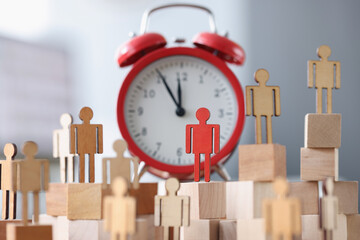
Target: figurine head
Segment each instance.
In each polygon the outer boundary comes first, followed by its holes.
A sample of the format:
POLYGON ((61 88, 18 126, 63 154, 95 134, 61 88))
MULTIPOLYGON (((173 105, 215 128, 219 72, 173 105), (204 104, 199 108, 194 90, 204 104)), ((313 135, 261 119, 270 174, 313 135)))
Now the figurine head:
POLYGON ((165 184, 165 187, 168 193, 168 195, 177 195, 177 191, 179 190, 180 186, 180 184, 177 178, 171 178, 167 179, 167 180, 165 184))
POLYGON ((256 82, 260 84, 258 85, 265 85, 269 78, 269 74, 267 70, 263 69, 259 69, 255 72, 254 77, 256 82))
POLYGON ((10 158, 11 160, 17 153, 17 149, 16 145, 11 143, 7 143, 4 148, 4 154, 6 157, 6 159, 10 158))
POLYGON ((330 195, 329 196, 333 195, 334 187, 334 183, 332 178, 327 178, 325 184, 325 189, 326 195, 330 195))
POLYGON ((60 123, 63 128, 69 128, 70 124, 72 124, 73 120, 72 116, 68 113, 65 113, 61 115, 60 119, 60 123))
POLYGON ((205 123, 210 117, 210 113, 208 109, 206 108, 199 108, 196 113, 196 117, 199 121, 201 123, 205 123))
POLYGON ((26 157, 26 159, 34 159, 34 157, 37 153, 38 151, 38 147, 36 143, 32 141, 27 141, 27 143, 26 141, 22 147, 22 152, 26 157))
POLYGON ((128 190, 127 183, 125 179, 121 177, 116 177, 113 182, 112 185, 112 190, 115 196, 125 196, 128 190))
POLYGON ((317 50, 317 54, 319 58, 323 59, 327 59, 331 54, 331 49, 330 47, 326 45, 324 45, 320 46, 317 50))
POLYGON ((286 179, 282 177, 277 177, 274 182, 273 184, 273 188, 278 197, 284 197, 288 194, 289 190, 289 185, 286 179))
POLYGON ((113 148, 115 152, 116 152, 118 156, 123 156, 124 153, 127 148, 127 144, 125 140, 119 139, 120 140, 116 140, 113 144, 113 148))
POLYGON ((93 117, 93 112, 91 108, 89 107, 83 107, 80 112, 79 117, 83 122, 90 122, 90 121, 93 117))

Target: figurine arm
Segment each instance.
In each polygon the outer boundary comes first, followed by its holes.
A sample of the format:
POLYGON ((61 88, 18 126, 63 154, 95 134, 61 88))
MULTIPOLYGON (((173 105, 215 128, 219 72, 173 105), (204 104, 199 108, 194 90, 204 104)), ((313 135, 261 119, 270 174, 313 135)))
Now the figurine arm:
POLYGON ((58 158, 59 156, 59 135, 57 130, 56 129, 53 133, 53 156, 54 158, 58 158))
POLYGON ((252 114, 252 104, 253 100, 251 92, 253 92, 253 87, 251 86, 246 86, 246 115, 249 116, 252 114))
POLYGON ((103 129, 102 125, 98 125, 97 127, 98 135, 98 153, 103 153, 103 129))
POLYGON ((271 233, 272 226, 271 211, 271 204, 270 200, 263 200, 262 209, 263 217, 265 221, 265 233, 271 233))
POLYGON ((102 188, 105 189, 107 188, 107 163, 109 160, 110 159, 103 158, 102 161, 102 188))
POLYGON ((133 159, 132 157, 133 163, 133 169, 134 171, 132 185, 133 189, 138 189, 139 187, 139 176, 138 171, 139 163, 139 159, 138 157, 134 157, 133 159))
POLYGON ((154 205, 155 203, 154 210, 154 225, 156 226, 160 226, 161 222, 161 196, 155 196, 155 201, 154 205))
POLYGON ((104 217, 104 230, 107 231, 111 231, 111 214, 112 210, 111 203, 111 197, 107 196, 109 197, 105 197, 103 209, 104 217))
POLYGON ((11 191, 17 191, 18 189, 19 184, 20 180, 18 177, 18 173, 19 163, 20 162, 14 161, 12 163, 12 172, 11 176, 12 174, 11 191), (19 179, 19 183, 18 181, 19 179))
POLYGON ((130 235, 131 234, 135 233, 136 229, 136 203, 135 199, 131 198, 129 199, 128 200, 128 207, 127 212, 128 210, 127 218, 125 222, 126 222, 130 223, 128 225, 127 231, 130 235))
POLYGON ((215 134, 214 139, 214 153, 219 153, 220 149, 220 125, 214 125, 214 136, 215 134))
POLYGON ((275 116, 280 116, 281 112, 280 96, 280 87, 276 86, 275 88, 274 86, 275 102, 275 116))
POLYGON ((335 65, 335 88, 340 88, 341 86, 341 67, 340 62, 335 62, 334 67, 335 65))
POLYGON ((316 61, 313 61, 309 60, 308 63, 308 88, 312 88, 314 84, 314 78, 313 80, 314 75, 314 71, 313 70, 315 65, 315 69, 316 67, 316 61))
POLYGON ((48 160, 45 160, 42 162, 43 166, 43 185, 44 191, 47 191, 48 190, 49 182, 49 164, 48 160))
POLYGON ((183 226, 189 226, 190 224, 190 200, 188 196, 184 196, 186 197, 183 197, 183 226))
POLYGON ((76 144, 77 146, 76 139, 76 133, 77 129, 76 125, 71 125, 70 132, 70 153, 72 154, 76 154, 76 144))
POLYGON ((186 125, 186 153, 191 153, 191 137, 193 125, 186 125))

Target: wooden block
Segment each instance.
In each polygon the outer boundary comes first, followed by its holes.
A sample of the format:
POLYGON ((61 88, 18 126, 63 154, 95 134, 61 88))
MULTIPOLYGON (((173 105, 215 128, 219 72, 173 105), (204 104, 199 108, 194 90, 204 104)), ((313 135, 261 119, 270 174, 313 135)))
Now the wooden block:
POLYGON ((265 182, 243 181, 237 181, 233 182, 226 182, 226 219, 245 219, 260 218, 262 215, 262 203, 263 199, 268 198, 274 198, 275 196, 271 182, 265 182))
POLYGON ((305 117, 305 142, 304 146, 307 148, 340 148, 341 144, 341 114, 307 114, 305 117))
POLYGON ((238 219, 237 222, 237 240, 265 240, 270 239, 266 237, 265 230, 265 222, 263 218, 259 218, 257 219, 238 219))
POLYGON ((133 236, 129 236, 128 240, 144 240, 148 239, 148 226, 147 221, 146 219, 138 218, 136 220, 136 232, 133 236))
POLYGON ((52 216, 45 214, 40 214, 39 217, 39 224, 46 225, 51 225, 52 227, 52 239, 55 240, 59 240, 57 232, 60 231, 62 231, 62 229, 58 229, 57 221, 57 217, 52 216))
POLYGON ((302 216, 303 215, 312 215, 319 214, 319 198, 318 183, 316 182, 289 182, 290 186, 289 197, 294 197, 300 199, 301 203, 302 216))
POLYGON ((47 215, 56 216, 66 216, 70 219, 75 220, 97 220, 102 218, 102 205, 104 197, 110 194, 110 189, 102 189, 102 184, 92 183, 50 183, 49 186, 49 190, 46 194, 47 215))
POLYGON ((137 214, 139 215, 150 214, 154 214, 154 197, 157 195, 158 187, 157 183, 140 183, 138 189, 130 189, 128 194, 136 199, 137 214))
POLYGON ((352 215, 348 215, 346 216, 347 220, 347 240, 359 240, 360 238, 360 215, 358 214, 354 214, 352 215))
POLYGON ((328 177, 332 177, 336 180, 338 180, 339 162, 339 157, 338 148, 301 148, 301 180, 308 181, 322 181, 328 177))
POLYGON ((286 178, 286 150, 285 146, 277 144, 253 144, 249 145, 239 145, 239 181, 273 181, 276 177, 280 176, 286 178))
POLYGON ((178 195, 186 196, 190 196, 190 219, 218 219, 225 218, 226 214, 226 187, 225 182, 193 182, 191 183, 181 183, 180 190, 178 191, 178 195))
MULTIPOLYGON (((320 223, 319 215, 303 215, 302 218, 302 240, 323 240, 323 233, 319 227, 319 221, 320 223)), ((348 239, 347 236, 347 223, 346 216, 343 214, 338 214, 337 223, 338 223, 337 228, 334 232, 333 235, 333 240, 344 240, 348 239)))
POLYGON ((212 219, 202 219, 200 220, 191 220, 190 226, 186 227, 181 227, 180 234, 180 239, 183 240, 218 240, 219 238, 219 224, 220 220, 212 219))
POLYGON ((24 226, 19 224, 9 223, 11 224, 7 224, 7 240, 52 240, 52 226, 50 225, 30 225, 24 226))
POLYGON ((219 239, 222 240, 233 240, 237 239, 237 231, 236 233, 237 227, 237 221, 235 220, 221 220, 219 224, 219 239))
MULTIPOLYGON (((7 224, 11 224, 9 223, 15 224, 19 224, 23 221, 21 220, 0 220, 0 238, 1 240, 6 239, 6 232, 7 234, 6 228, 7 224)), ((31 222, 29 219, 29 223, 31 222)))
POLYGON ((333 195, 338 197, 339 207, 339 213, 346 214, 357 214, 358 212, 358 182, 356 181, 341 181, 337 182, 334 182, 334 191, 333 195))

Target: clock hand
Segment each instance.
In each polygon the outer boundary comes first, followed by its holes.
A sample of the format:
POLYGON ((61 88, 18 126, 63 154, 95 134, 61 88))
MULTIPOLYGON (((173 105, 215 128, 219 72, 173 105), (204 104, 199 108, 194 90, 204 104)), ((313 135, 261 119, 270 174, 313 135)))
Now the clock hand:
POLYGON ((170 88, 167 83, 165 78, 162 74, 158 69, 155 69, 158 74, 160 78, 164 84, 170 96, 175 104, 177 108, 176 110, 176 114, 179 116, 183 116, 185 112, 184 110, 177 102, 170 88))
POLYGON ((183 116, 185 114, 185 110, 182 106, 182 99, 181 82, 180 77, 177 78, 178 83, 178 87, 177 91, 178 97, 178 107, 176 111, 176 114, 179 116, 183 116))

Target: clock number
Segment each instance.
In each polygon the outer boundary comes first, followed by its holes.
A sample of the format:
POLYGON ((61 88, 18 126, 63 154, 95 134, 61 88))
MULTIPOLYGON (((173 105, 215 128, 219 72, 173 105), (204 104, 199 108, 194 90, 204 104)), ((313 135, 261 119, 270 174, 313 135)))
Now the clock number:
POLYGON ((224 109, 219 109, 219 115, 218 116, 219 118, 223 118, 224 116, 224 109))
POLYGON ((217 98, 221 97, 220 96, 220 94, 221 90, 219 89, 215 89, 215 94, 213 95, 217 98))
POLYGON ((200 75, 200 78, 199 83, 202 84, 204 83, 204 80, 202 75, 200 75))
POLYGON ((187 81, 187 76, 188 76, 187 72, 176 72, 177 79, 182 79, 182 81, 187 81))
POLYGON ((156 94, 155 92, 156 91, 152 89, 148 91, 148 90, 145 89, 144 92, 144 98, 154 98, 156 94))
POLYGON ((147 134, 147 128, 145 127, 143 127, 141 131, 141 135, 144 136, 148 135, 147 134))
POLYGON ((138 107, 137 110, 138 116, 139 116, 143 115, 144 109, 143 111, 143 107, 138 107))
POLYGON ((182 148, 178 148, 176 153, 178 157, 181 157, 183 153, 183 149, 182 148))

